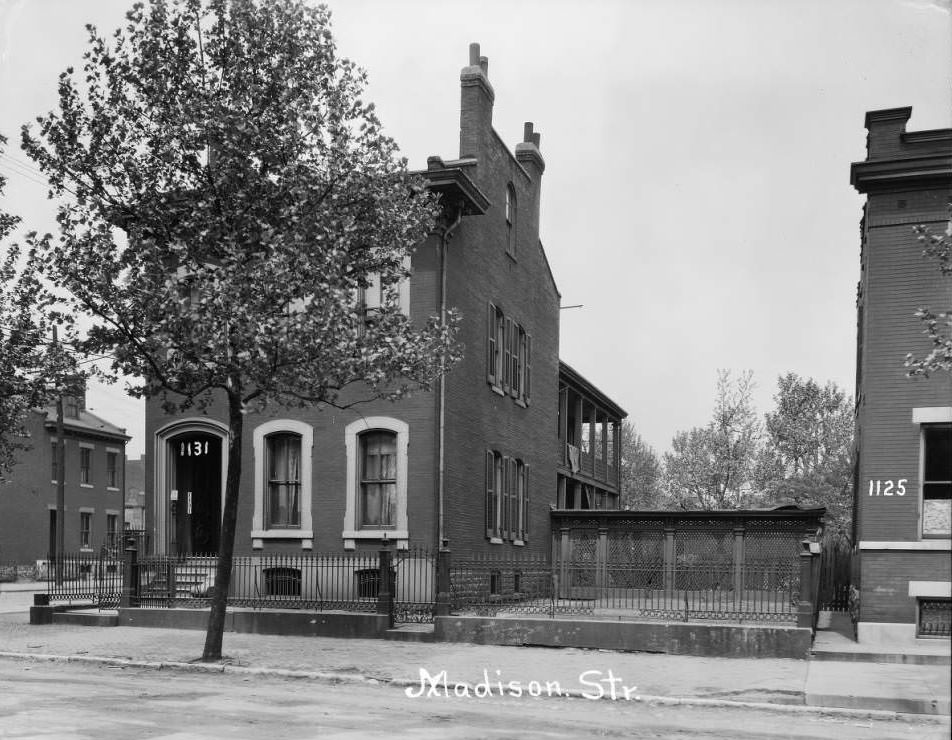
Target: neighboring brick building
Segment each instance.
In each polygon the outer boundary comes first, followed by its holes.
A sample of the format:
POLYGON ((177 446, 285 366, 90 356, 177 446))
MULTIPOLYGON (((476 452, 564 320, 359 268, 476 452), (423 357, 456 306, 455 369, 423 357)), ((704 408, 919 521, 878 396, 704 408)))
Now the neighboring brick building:
MULTIPOLYGON (((460 153, 453 161, 430 156, 424 174, 430 188, 441 193, 445 224, 414 252, 408 289, 400 295, 413 320, 420 323, 454 306, 462 316, 459 340, 465 348, 464 358, 431 393, 419 393, 398 403, 374 402, 355 409, 273 410, 273 416, 248 416, 235 551, 241 553, 378 548, 385 539, 401 548, 414 544, 437 545, 446 540, 453 549, 547 553, 550 546, 549 509, 556 504, 557 462, 564 457, 557 432, 559 408, 559 295, 539 238, 540 187, 545 165, 532 124, 526 123, 524 140, 511 152, 492 127, 494 92, 488 78, 487 62, 474 44, 461 77, 460 153)), ((157 552, 216 551, 224 482, 226 425, 210 416, 166 416, 155 399, 147 407, 147 525, 157 552)), ((614 414, 614 434, 624 413, 610 402, 601 406, 614 414)), ((614 484, 604 475, 603 486, 617 492, 617 471, 614 484)))
MULTIPOLYGON (((125 431, 86 411, 84 397, 67 397, 64 404, 65 478, 64 546, 67 553, 98 550, 102 545, 114 546, 123 528, 125 444, 130 439, 125 431)), ((25 564, 43 560, 56 549, 57 510, 56 417, 55 408, 31 411, 27 423, 30 448, 20 454, 9 476, 0 482, 0 561, 25 564)))
POLYGON ((924 257, 912 227, 923 223, 938 231, 945 230, 952 187, 952 129, 905 132, 911 107, 867 113, 867 160, 852 164, 851 184, 867 197, 862 226, 861 275, 858 292, 858 327, 856 407, 858 458, 856 474, 854 528, 859 557, 860 613, 857 634, 860 642, 911 643, 923 634, 949 634, 950 565, 952 506, 952 376, 939 371, 928 378, 907 378, 903 360, 908 352, 922 356, 931 349, 915 312, 921 306, 947 310, 952 303, 952 281, 941 276, 935 261, 924 257))
POLYGON ((124 529, 142 532, 145 528, 145 502, 146 498, 145 473, 145 456, 141 455, 138 459, 127 459, 126 464, 125 498, 124 529))

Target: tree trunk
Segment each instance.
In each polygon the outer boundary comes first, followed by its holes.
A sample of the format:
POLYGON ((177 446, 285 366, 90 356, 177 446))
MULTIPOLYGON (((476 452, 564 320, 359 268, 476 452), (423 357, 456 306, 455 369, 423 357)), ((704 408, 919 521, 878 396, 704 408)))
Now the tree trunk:
POLYGON ((243 428, 243 419, 241 398, 237 392, 228 392, 229 419, 228 458, 226 479, 224 509, 222 519, 218 561, 216 569, 215 585, 212 591, 211 608, 202 660, 207 661, 221 660, 221 656, 227 599, 229 591, 236 529, 241 471, 241 459, 243 428))

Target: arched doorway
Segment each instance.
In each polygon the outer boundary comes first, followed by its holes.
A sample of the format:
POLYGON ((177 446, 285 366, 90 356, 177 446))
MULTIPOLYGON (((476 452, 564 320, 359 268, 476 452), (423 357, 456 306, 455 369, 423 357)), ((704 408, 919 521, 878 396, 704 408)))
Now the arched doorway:
POLYGON ((177 553, 213 554, 218 552, 221 518, 221 438, 208 433, 188 432, 171 438, 168 442, 168 451, 172 469, 170 477, 170 551, 177 553))
POLYGON ((156 433, 156 498, 157 550, 172 554, 213 554, 219 551, 225 465, 227 455, 223 445, 227 432, 223 424, 209 420, 190 420, 169 425, 156 433))

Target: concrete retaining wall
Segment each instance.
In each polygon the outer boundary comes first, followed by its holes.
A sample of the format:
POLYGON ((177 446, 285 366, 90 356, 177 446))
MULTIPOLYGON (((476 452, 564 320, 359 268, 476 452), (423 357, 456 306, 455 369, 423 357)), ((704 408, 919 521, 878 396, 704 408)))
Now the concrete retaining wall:
POLYGON ((462 617, 436 617, 435 636, 437 641, 464 642, 480 644, 570 647, 692 655, 700 656, 749 658, 762 657, 808 659, 812 643, 811 629, 781 626, 706 625, 697 623, 644 622, 462 617))
MULTIPOLYGON (((275 610, 263 611, 230 609, 226 612, 225 632, 284 635, 369 638, 382 637, 389 627, 387 615, 356 613, 320 613, 297 610, 275 610)), ((206 630, 209 616, 208 610, 157 608, 124 608, 119 610, 119 626, 125 626, 206 630)))

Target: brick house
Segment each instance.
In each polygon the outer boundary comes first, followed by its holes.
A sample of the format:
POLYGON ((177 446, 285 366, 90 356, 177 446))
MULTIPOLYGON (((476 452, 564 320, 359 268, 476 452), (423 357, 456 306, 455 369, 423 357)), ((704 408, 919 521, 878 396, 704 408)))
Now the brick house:
MULTIPOLYGON (((540 187, 545 165, 532 124, 526 123, 524 139, 511 151, 491 126, 495 93, 488 77, 488 64, 475 43, 461 75, 460 152, 456 159, 429 158, 423 174, 430 188, 441 194, 444 226, 414 250, 409 284, 401 288, 401 302, 413 321, 421 322, 451 306, 463 316, 458 338, 465 348, 464 359, 429 393, 418 393, 397 403, 373 402, 354 409, 269 409, 270 415, 248 416, 235 550, 239 554, 376 549, 385 541, 399 548, 448 542, 453 549, 546 554, 551 544, 549 512, 556 505, 557 465, 565 455, 559 436, 559 294, 539 238, 540 187)), ((147 402, 146 526, 157 552, 217 552, 226 463, 226 424, 216 415, 167 416, 156 399, 147 402)), ((615 492, 602 502, 617 501, 617 459, 613 457, 614 484, 603 471, 601 487, 615 492)), ((620 408, 608 402, 600 407, 613 414, 612 434, 619 435, 620 408)), ((370 290, 362 299, 371 307, 377 299, 370 290)), ((617 435, 609 448, 618 456, 617 435)), ((609 418, 602 412, 602 436, 609 418)))
MULTIPOLYGON (((86 410, 84 396, 66 396, 64 401, 65 477, 64 545, 66 553, 93 552, 104 546, 115 547, 123 529, 125 446, 130 438, 125 431, 86 410)), ((43 560, 56 551, 57 509, 56 412, 53 407, 31 411, 26 426, 29 436, 30 448, 21 453, 9 476, 0 482, 0 562, 25 564, 43 560)))
POLYGON ((860 614, 857 630, 859 642, 911 643, 928 634, 949 634, 952 497, 952 376, 937 372, 928 378, 908 379, 903 361, 908 352, 923 355, 930 350, 920 320, 913 316, 918 307, 931 306, 933 310, 947 309, 952 302, 952 282, 941 276, 934 260, 925 259, 912 227, 923 223, 940 233, 946 226, 952 187, 952 129, 906 132, 911 107, 867 112, 867 159, 851 166, 851 184, 867 198, 861 227, 861 276, 858 289, 858 326, 856 408, 858 458, 855 485, 854 537, 859 557, 860 614))

